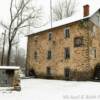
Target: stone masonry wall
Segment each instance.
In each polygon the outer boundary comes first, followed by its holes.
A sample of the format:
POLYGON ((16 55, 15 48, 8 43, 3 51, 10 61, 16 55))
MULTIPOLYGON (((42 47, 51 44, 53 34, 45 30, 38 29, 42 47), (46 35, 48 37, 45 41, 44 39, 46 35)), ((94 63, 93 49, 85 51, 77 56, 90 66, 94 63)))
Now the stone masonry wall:
MULTIPOLYGON (((42 77, 46 76, 47 71, 47 67, 50 67, 52 71, 52 76, 55 78, 63 79, 64 77, 64 70, 65 68, 69 68, 70 70, 70 80, 87 80, 91 78, 93 73, 92 70, 94 65, 94 59, 92 60, 88 57, 90 57, 89 51, 91 46, 90 45, 91 38, 89 33, 90 31, 84 28, 81 28, 79 24, 80 24, 80 22, 76 22, 71 24, 59 27, 49 30, 39 33, 36 35, 30 35, 28 38, 28 44, 27 61, 27 71, 29 71, 29 69, 34 69, 35 72, 38 77, 42 77), (82 36, 84 41, 84 45, 81 47, 74 47, 74 38, 76 37, 80 37, 82 36), (68 47, 70 48, 70 59, 66 60, 64 58, 64 48, 65 48, 68 47), (66 28, 67 26, 70 30, 70 38, 64 38, 64 28, 66 28), (50 50, 52 51, 52 59, 50 60, 47 59, 47 51, 50 50), (50 41, 48 41, 48 32, 53 32, 52 36, 52 40, 50 41), (37 62, 34 58, 34 52, 37 51, 38 51, 38 59, 37 62)), ((97 39, 94 39, 92 45, 95 45, 99 50, 100 44, 97 39)), ((96 63, 100 60, 99 59, 100 54, 98 49, 97 51, 97 61, 95 61, 96 63)), ((98 35, 97 38, 99 38, 98 35)))

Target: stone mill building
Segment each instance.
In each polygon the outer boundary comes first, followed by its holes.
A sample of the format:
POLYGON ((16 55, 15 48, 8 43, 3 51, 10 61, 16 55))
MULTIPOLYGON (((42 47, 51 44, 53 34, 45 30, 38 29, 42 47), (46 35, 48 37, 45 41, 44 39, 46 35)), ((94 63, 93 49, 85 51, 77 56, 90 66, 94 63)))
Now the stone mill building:
POLYGON ((96 7, 94 8, 87 4, 83 6, 83 9, 81 13, 72 16, 53 23, 52 25, 52 29, 50 26, 48 26, 31 34, 27 35, 28 37, 27 54, 26 67, 26 71, 28 76, 34 76, 41 78, 52 78, 57 79, 76 80, 90 80, 94 78, 100 78, 100 31, 100 12, 99 7, 96 7))

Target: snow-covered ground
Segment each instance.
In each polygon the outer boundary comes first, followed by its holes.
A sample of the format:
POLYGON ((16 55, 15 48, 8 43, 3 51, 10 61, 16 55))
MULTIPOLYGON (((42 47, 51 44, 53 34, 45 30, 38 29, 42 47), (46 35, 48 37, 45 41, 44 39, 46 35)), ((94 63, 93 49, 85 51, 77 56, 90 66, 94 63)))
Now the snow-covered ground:
POLYGON ((74 82, 69 81, 53 80, 36 79, 23 79, 21 83, 22 90, 20 91, 22 92, 18 92, 14 91, 13 92, 2 90, 4 91, 0 91, 0 100, 100 100, 100 83, 98 82, 78 82, 72 81, 74 82))

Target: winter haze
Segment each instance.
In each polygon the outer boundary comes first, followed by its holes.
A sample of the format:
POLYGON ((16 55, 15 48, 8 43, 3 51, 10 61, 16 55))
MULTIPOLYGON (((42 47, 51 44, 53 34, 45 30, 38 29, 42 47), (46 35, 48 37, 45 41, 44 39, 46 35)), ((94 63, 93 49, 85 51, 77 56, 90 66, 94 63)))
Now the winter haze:
MULTIPOLYGON (((9 21, 9 12, 10 0, 0 0, 0 14, 1 12, 0 17, 0 22, 3 21, 4 21, 6 24, 8 19, 9 21)), ((41 6, 43 9, 43 13, 46 13, 44 15, 46 16, 42 16, 45 18, 43 19, 47 19, 45 20, 42 20, 46 22, 46 20, 48 21, 49 17, 48 19, 48 15, 50 18, 50 0, 32 0, 36 2, 33 2, 36 4, 34 5, 41 6)), ((20 41, 20 43, 19 43, 21 47, 25 48, 26 50, 27 46, 27 38, 25 36, 21 36, 20 41)), ((77 12, 78 10, 82 5, 87 3, 88 2, 92 2, 97 0, 77 0, 77 6, 78 4, 77 12)), ((52 5, 56 4, 54 3, 58 0, 52 0, 52 5)), ((0 28, 0 33, 3 32, 2 28, 0 28)))

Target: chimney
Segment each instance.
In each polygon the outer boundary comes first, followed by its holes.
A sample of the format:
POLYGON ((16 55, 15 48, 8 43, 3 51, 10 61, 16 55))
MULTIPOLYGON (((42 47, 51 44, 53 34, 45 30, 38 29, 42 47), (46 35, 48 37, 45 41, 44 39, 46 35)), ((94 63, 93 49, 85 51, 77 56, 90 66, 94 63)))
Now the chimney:
POLYGON ((88 5, 84 5, 83 8, 84 17, 89 16, 89 5, 87 4, 88 5))

